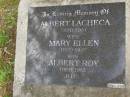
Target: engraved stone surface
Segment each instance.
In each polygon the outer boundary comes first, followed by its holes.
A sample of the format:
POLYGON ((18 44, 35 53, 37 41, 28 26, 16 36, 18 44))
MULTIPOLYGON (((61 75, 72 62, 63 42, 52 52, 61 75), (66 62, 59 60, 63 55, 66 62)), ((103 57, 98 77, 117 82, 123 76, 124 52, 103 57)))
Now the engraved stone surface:
POLYGON ((59 84, 63 85, 65 84, 70 85, 74 85, 103 86, 107 86, 108 83, 124 84, 125 78, 125 3, 110 3, 108 4, 101 4, 73 5, 46 7, 33 7, 29 8, 29 12, 28 31, 27 37, 26 72, 25 77, 26 84, 59 84))
MULTIPOLYGON (((21 0, 19 7, 18 21, 17 38, 16 50, 15 71, 14 80, 13 97, 130 97, 130 56, 130 46, 129 42, 130 32, 129 34, 130 28, 130 0, 21 0), (44 61, 48 62, 48 60, 53 59, 57 60, 62 59, 72 59, 70 60, 77 59, 81 60, 83 59, 87 60, 90 58, 95 60, 100 60, 95 68, 94 72, 90 72, 85 76, 86 72, 74 72, 75 65, 70 71, 68 71, 67 77, 63 70, 57 73, 54 67, 57 66, 53 64, 48 65, 51 67, 47 67, 47 64, 43 64, 42 62, 44 61), (88 8, 88 11, 98 11, 103 8, 112 10, 103 10, 99 12, 106 13, 96 17, 96 13, 92 13, 91 12, 92 16, 77 16, 78 18, 70 16, 65 16, 65 18, 62 16, 53 17, 51 16, 48 17, 48 13, 51 13, 52 11, 63 12, 68 11, 73 13, 76 8, 80 8, 79 5, 82 5, 88 8), (72 21, 64 27, 58 27, 59 22, 55 24, 49 23, 49 19, 53 21, 57 21, 62 20, 60 25, 64 25, 62 22, 64 19, 66 20, 70 19, 75 21, 79 20, 90 19, 94 20, 95 18, 100 19, 104 19, 108 18, 110 25, 108 21, 105 26, 97 25, 99 22, 95 21, 96 25, 91 27, 83 27, 81 22, 81 25, 74 22, 75 26, 72 27, 72 21), (75 31, 66 31, 71 33, 62 34, 65 32, 65 29, 72 28, 89 28, 88 31, 79 31, 80 33, 78 35, 79 37, 71 39, 65 36, 72 35, 76 35, 75 31), (71 40, 71 44, 68 46, 62 41, 59 42, 63 44, 59 46, 48 45, 49 40, 71 40), (75 53, 72 49, 78 48, 83 48, 87 48, 83 53, 79 52, 75 53), (85 40, 85 46, 82 42, 82 47, 78 41, 74 46, 73 44, 73 40, 85 40), (61 47, 63 51, 64 45, 67 49, 71 46, 71 50, 66 52, 65 51, 61 52, 61 47), (100 76, 99 75, 99 79, 103 78, 101 83, 100 83, 97 76, 100 74, 108 77, 100 76), (41 62, 42 64, 38 66, 34 66, 35 62, 41 62), (69 83, 63 82, 62 79, 69 79, 69 83), (40 56, 28 56, 31 54, 37 54, 38 52, 40 56), (47 20, 47 25, 43 26, 41 25, 47 20), (52 52, 54 53, 49 53, 45 55, 45 51, 52 52), (48 71, 46 73, 43 67, 45 66, 48 71), (88 42, 88 40, 97 40, 94 42, 88 42), (120 6, 116 6, 113 4, 123 4, 120 6), (45 80, 46 74, 50 78, 45 80), (95 72, 96 68, 99 72, 97 74, 95 72), (43 12, 42 14, 43 17, 40 17, 41 15, 39 12, 43 12), (95 82, 90 83, 90 80, 94 80, 95 82), (45 12, 47 8, 51 11, 45 12), (32 60, 31 57, 35 58, 35 60, 32 60), (38 30, 40 26, 41 26, 41 30, 38 30), (29 43, 31 48, 29 51, 29 43), (89 87, 91 86, 99 86, 97 87, 89 87), (28 63, 33 61, 33 64, 28 63), (108 62, 112 63, 109 66, 108 62), (96 53, 96 57, 93 53, 96 53), (67 56, 69 55, 75 55, 73 56, 67 56), (37 77, 39 79, 33 79, 37 77), (51 77, 54 80, 50 80, 51 77), (43 33, 44 32, 50 32, 48 33, 43 33), (86 33, 83 34, 83 32, 88 32, 86 33), (113 42, 109 40, 114 40, 113 42), (62 28, 61 30, 58 28, 62 28), (32 77, 32 73, 34 74, 32 77), (96 77, 92 76, 96 75, 96 77), (108 13, 111 12, 112 14, 108 13), (104 55, 109 54, 106 56, 104 55), (51 56, 52 57, 46 57, 51 56), (39 71, 42 70, 42 72, 39 71), (74 75, 75 76, 69 76, 74 75)), ((79 67, 80 60, 77 65, 79 71, 80 71, 81 65, 79 67)), ((88 62, 85 68, 88 71, 88 62)), ((66 65, 64 68, 62 63, 61 69, 66 68, 66 65)), ((84 7, 83 9, 82 6, 80 10, 84 11, 84 7)))

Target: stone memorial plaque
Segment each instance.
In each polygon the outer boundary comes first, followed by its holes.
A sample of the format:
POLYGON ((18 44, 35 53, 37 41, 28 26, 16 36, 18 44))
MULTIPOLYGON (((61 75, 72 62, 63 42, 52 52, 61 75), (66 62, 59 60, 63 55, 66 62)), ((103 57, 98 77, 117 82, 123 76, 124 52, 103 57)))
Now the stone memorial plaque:
POLYGON ((130 0, 20 0, 20 3, 18 13, 17 36, 16 47, 16 52, 14 76, 13 93, 13 97, 130 97, 130 46, 129 42, 130 40, 130 0))
POLYGON ((27 42, 26 53, 26 62, 25 79, 25 83, 28 84, 61 85, 71 85, 90 86, 94 86, 105 87, 111 84, 117 84, 121 85, 125 84, 125 63, 126 65, 125 58, 125 3, 108 3, 104 4, 83 4, 58 6, 36 7, 29 7, 28 22, 27 42))

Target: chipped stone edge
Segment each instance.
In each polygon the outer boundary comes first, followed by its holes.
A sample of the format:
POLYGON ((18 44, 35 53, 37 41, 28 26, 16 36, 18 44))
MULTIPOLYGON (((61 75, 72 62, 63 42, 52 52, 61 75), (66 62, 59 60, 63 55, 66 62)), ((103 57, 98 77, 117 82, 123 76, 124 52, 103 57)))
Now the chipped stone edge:
POLYGON ((18 12, 19 12, 18 15, 17 32, 16 47, 15 65, 14 76, 13 93, 13 97, 28 97, 28 93, 26 96, 23 92, 22 89, 24 85, 25 75, 26 56, 26 47, 27 33, 28 15, 28 11, 27 9, 31 6, 54 6, 69 5, 82 4, 86 4, 103 3, 107 3, 122 2, 126 2, 126 89, 128 94, 130 91, 130 74, 129 69, 130 71, 130 64, 129 66, 130 60, 130 43, 129 45, 130 37, 130 23, 130 0, 82 0, 84 1, 80 0, 50 0, 50 2, 46 0, 21 0, 19 5, 18 12))

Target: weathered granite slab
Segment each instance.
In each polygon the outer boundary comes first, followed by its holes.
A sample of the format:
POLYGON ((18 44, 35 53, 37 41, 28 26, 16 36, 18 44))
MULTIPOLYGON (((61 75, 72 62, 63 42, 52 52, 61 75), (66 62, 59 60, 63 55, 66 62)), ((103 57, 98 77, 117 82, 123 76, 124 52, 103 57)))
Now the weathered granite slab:
POLYGON ((129 34, 130 26, 129 24, 130 20, 130 0, 107 0, 47 0, 21 0, 19 7, 18 22, 17 34, 16 55, 15 69, 14 88, 14 97, 97 97, 129 97, 130 93, 130 71, 129 73, 130 67, 129 65, 130 61, 130 54, 129 50, 130 48, 129 44, 130 38, 129 40, 130 32, 129 34), (125 2, 126 6, 126 81, 126 86, 125 88, 121 88, 118 86, 114 86, 114 88, 87 87, 74 85, 39 85, 35 84, 31 85, 27 84, 25 86, 26 59, 26 49, 27 41, 28 23, 28 13, 29 7, 34 7, 53 6, 70 5, 85 4, 89 4, 102 3, 100 4, 107 3, 114 3, 116 2, 125 2))

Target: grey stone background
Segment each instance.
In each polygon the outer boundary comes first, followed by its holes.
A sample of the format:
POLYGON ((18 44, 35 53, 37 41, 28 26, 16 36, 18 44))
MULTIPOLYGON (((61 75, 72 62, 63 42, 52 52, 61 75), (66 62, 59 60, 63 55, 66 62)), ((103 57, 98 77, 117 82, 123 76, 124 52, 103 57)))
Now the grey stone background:
POLYGON ((19 7, 18 21, 17 36, 17 41, 16 46, 17 44, 16 51, 16 58, 15 69, 14 88, 14 97, 130 97, 130 64, 130 50, 129 52, 130 47, 129 40, 130 42, 129 36, 130 38, 130 32, 129 34, 130 28, 130 24, 129 26, 130 20, 130 0, 21 0, 19 7), (51 85, 45 85, 41 86, 36 85, 30 86, 24 86, 25 77, 25 73, 26 55, 26 42, 27 38, 28 12, 28 8, 31 6, 48 6, 61 5, 84 4, 103 3, 109 3, 111 2, 126 2, 126 75, 127 81, 126 88, 121 89, 111 88, 93 88, 89 87, 71 86, 67 86, 61 85, 63 86, 51 85))
MULTIPOLYGON (((82 6, 78 5, 65 6, 59 7, 55 6, 51 7, 33 7, 29 8, 28 25, 27 41, 26 60, 26 64, 25 83, 30 84, 46 84, 69 85, 92 86, 102 87, 106 87, 108 83, 117 83, 124 84, 125 76, 125 4, 123 3, 114 3, 110 4, 106 3, 108 4, 93 4, 95 5, 88 4, 90 5, 83 4, 82 6), (103 19, 109 19, 111 24, 112 24, 110 27, 106 26, 100 26, 88 27, 84 26, 78 27, 73 27, 76 28, 85 28, 88 30, 76 33, 75 31, 71 32, 64 32, 63 29, 72 27, 73 26, 60 27, 44 26, 42 30, 38 31, 42 21, 67 20, 74 20, 91 19, 93 18, 98 19, 102 18, 103 19), (49 47, 48 45, 48 41, 51 40, 59 40, 63 39, 65 40, 69 40, 69 39, 65 37, 70 34, 73 35, 78 35, 80 40, 97 39, 101 40, 100 41, 100 46, 98 47, 87 47, 86 45, 86 48, 80 46, 79 48, 85 48, 80 51, 81 52, 70 51, 70 50, 63 52, 59 49, 64 48, 63 46, 57 47, 49 47), (89 15, 91 16, 62 17, 59 16, 55 17, 51 16, 46 18, 41 18, 41 12, 46 11, 50 12, 55 11, 59 13, 64 12, 71 11, 72 14, 75 10, 79 9, 82 11, 86 11, 99 10, 106 9, 104 8, 109 8, 110 12, 108 15, 101 15, 95 16, 89 15), (97 66, 89 67, 91 66, 84 66, 78 63, 77 66, 64 66, 59 65, 57 66, 50 66, 46 65, 49 64, 50 60, 55 60, 53 59, 58 60, 93 60, 100 60, 100 61, 97 66), (79 72, 71 71, 64 72, 66 71, 60 71, 59 68, 72 68, 74 69, 79 68, 83 68, 87 71, 83 72, 81 71, 79 72), (64 77, 67 73, 72 74, 78 76, 75 78, 64 78, 64 77), (71 55, 69 54, 74 55, 74 54, 78 56, 78 58, 69 58, 66 56, 71 55)), ((72 43, 71 42, 68 48, 77 48, 72 46, 71 47, 72 43)))

